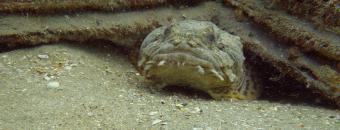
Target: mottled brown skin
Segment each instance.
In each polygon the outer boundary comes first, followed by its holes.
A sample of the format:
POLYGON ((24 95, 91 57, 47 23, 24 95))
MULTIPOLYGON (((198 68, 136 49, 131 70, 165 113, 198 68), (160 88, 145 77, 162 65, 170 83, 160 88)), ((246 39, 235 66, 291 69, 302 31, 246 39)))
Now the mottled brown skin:
POLYGON ((254 99, 258 97, 259 93, 259 89, 254 87, 254 85, 244 65, 244 58, 242 50, 242 45, 239 37, 230 34, 220 29, 211 22, 203 21, 186 20, 161 27, 156 29, 147 36, 143 42, 140 51, 138 66, 142 72, 142 74, 162 87, 169 85, 189 86, 206 92, 215 99, 227 99, 231 98, 242 99, 254 99))

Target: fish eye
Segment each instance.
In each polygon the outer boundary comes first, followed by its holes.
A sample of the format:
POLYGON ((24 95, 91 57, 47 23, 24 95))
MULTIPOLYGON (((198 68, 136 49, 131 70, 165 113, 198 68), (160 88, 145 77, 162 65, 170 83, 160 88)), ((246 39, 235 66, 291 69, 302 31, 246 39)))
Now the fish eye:
POLYGON ((217 45, 218 49, 223 50, 224 50, 225 46, 223 43, 218 43, 217 45))
POLYGON ((166 36, 170 34, 171 32, 171 26, 168 26, 164 31, 164 35, 166 36))
POLYGON ((216 37, 215 36, 213 33, 209 33, 207 36, 208 39, 210 43, 216 42, 215 41, 216 37))

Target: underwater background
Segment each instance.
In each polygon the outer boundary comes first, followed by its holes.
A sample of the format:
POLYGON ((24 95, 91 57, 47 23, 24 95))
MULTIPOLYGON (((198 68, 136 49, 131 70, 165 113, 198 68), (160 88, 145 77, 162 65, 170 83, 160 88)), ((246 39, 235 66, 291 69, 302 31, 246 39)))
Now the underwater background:
POLYGON ((339 1, 333 0, 328 1, 308 0, 302 2, 287 0, 200 0, 196 1, 184 0, 97 0, 74 1, 18 0, 16 1, 0 1, 0 129, 120 129, 181 129, 204 130, 245 129, 322 129, 335 130, 340 128, 340 115, 339 111, 340 97, 340 22, 339 1), (188 19, 210 21, 222 29, 242 39, 247 64, 251 65, 262 81, 263 91, 262 96, 256 100, 214 100, 203 92, 176 86, 171 86, 161 90, 153 89, 136 68, 139 47, 146 35, 160 26, 188 19))

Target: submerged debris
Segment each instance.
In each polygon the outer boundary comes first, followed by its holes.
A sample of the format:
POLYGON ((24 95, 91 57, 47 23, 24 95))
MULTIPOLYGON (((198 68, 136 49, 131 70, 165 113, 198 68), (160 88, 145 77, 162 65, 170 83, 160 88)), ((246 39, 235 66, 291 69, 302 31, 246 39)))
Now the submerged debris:
POLYGON ((272 4, 280 7, 286 10, 291 14, 297 16, 307 19, 312 22, 317 26, 320 26, 320 28, 326 28, 331 31, 335 32, 340 35, 340 18, 339 20, 340 15, 339 6, 340 4, 338 0, 306 0, 302 1, 276 0, 272 0, 272 4))
POLYGON ((43 1, 39 2, 33 1, 26 1, 22 2, 18 1, 8 2, 0 2, 0 13, 21 13, 44 14, 50 14, 70 12, 75 12, 84 10, 99 11, 115 11, 119 10, 138 9, 149 8, 167 4, 169 0, 143 0, 135 1, 131 0, 125 1, 117 0, 105 1, 91 0, 88 0, 84 1, 43 1))
MULTIPOLYGON (((331 63, 340 61, 340 47, 337 43, 338 39, 334 39, 321 36, 322 32, 313 31, 307 26, 303 26, 301 22, 297 22, 292 18, 274 11, 266 9, 261 2, 248 0, 224 0, 226 4, 231 5, 236 8, 241 10, 253 21, 262 27, 264 31, 271 33, 267 33, 278 41, 275 43, 290 43, 285 45, 289 45, 291 49, 287 51, 289 55, 287 59, 282 55, 279 57, 273 56, 270 51, 266 51, 266 46, 259 45, 264 43, 252 41, 250 39, 242 37, 245 42, 245 52, 249 53, 248 57, 257 57, 268 65, 275 68, 286 78, 292 78, 301 85, 294 85, 299 86, 303 85, 309 91, 317 97, 321 96, 321 97, 332 100, 331 102, 340 106, 340 86, 328 81, 312 77, 319 77, 312 73, 318 71, 319 67, 325 63, 324 61, 331 63), (315 60, 317 58, 308 58, 308 59, 298 52, 302 52, 306 55, 314 53, 312 56, 317 56, 322 58, 324 60, 315 60), (310 62, 311 59, 317 63, 317 64, 310 62), (300 57, 304 57, 305 60, 300 60, 300 57)), ((334 68, 329 68, 332 72, 333 75, 340 75, 334 68)), ((251 61, 252 65, 260 63, 259 61, 251 61)), ((325 64, 329 67, 335 65, 329 64, 325 64)), ((282 84, 289 84, 288 82, 282 84)), ((296 89, 300 89, 298 86, 296 89)), ((301 91, 300 94, 304 94, 301 91)))

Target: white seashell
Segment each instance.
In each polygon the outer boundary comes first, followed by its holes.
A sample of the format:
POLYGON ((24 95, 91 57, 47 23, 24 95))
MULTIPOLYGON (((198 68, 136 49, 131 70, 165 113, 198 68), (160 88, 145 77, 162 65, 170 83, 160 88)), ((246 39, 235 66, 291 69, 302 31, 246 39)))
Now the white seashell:
POLYGON ((159 119, 155 119, 157 120, 152 121, 152 125, 155 125, 163 121, 159 119))
POLYGON ((59 88, 60 84, 60 83, 56 81, 51 81, 53 82, 49 82, 47 85, 47 88, 52 89, 54 89, 59 88))
POLYGON ((43 59, 48 59, 50 57, 48 55, 44 54, 40 54, 39 53, 38 58, 43 59))
POLYGON ((158 65, 159 66, 161 66, 165 64, 166 62, 167 61, 163 60, 159 62, 158 65))

